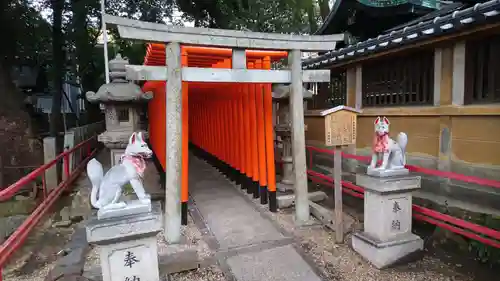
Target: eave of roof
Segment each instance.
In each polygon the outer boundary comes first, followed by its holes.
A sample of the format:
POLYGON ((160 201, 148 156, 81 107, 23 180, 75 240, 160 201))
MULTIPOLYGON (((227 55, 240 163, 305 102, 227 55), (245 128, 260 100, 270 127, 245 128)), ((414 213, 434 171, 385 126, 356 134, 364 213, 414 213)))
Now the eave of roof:
POLYGON ((391 48, 397 47, 434 37, 462 29, 472 25, 495 17, 500 14, 500 0, 493 0, 483 3, 479 3, 471 7, 450 11, 447 14, 406 26, 401 28, 368 40, 354 44, 338 50, 331 51, 318 57, 305 59, 302 63, 304 69, 321 68, 335 63, 342 62, 391 48))
POLYGON ((457 3, 451 3, 445 5, 439 9, 432 12, 426 14, 415 19, 400 25, 394 27, 384 31, 382 34, 388 33, 399 30, 405 27, 414 25, 419 23, 423 21, 432 20, 437 17, 441 17, 453 12, 455 10, 460 9, 464 9, 471 6, 469 5, 471 4, 457 3))

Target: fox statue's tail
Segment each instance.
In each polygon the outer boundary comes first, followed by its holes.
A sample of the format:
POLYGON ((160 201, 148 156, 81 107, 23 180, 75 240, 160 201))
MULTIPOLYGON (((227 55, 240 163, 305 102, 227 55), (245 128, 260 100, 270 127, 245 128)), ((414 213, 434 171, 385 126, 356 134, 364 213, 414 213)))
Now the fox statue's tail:
POLYGON ((406 164, 406 152, 405 154, 407 144, 408 142, 408 138, 405 132, 400 132, 397 137, 397 142, 400 147, 402 151, 403 163, 403 165, 406 164))
POLYGON ((90 180, 92 185, 91 196, 91 202, 92 206, 99 209, 101 207, 98 201, 97 197, 99 190, 103 177, 104 174, 102 164, 99 162, 94 158, 88 162, 87 167, 87 175, 90 180))

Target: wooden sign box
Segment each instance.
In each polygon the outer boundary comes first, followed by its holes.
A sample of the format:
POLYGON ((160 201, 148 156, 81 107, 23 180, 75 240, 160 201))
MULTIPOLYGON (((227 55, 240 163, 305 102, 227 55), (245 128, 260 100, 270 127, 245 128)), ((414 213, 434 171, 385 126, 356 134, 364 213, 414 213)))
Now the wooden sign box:
POLYGON ((339 146, 355 144, 356 142, 357 118, 357 114, 361 113, 360 111, 350 107, 344 106, 338 106, 330 109, 320 110, 312 110, 306 111, 304 120, 308 129, 305 133, 306 140, 316 142, 326 146, 339 146))

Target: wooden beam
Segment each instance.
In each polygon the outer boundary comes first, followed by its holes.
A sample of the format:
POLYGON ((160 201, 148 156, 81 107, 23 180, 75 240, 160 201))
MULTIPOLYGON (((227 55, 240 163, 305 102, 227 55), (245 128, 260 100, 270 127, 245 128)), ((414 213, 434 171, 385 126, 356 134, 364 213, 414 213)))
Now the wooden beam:
POLYGON ((439 106, 425 106, 405 107, 383 108, 364 108, 362 113, 358 116, 433 116, 462 116, 466 115, 473 116, 479 115, 486 116, 500 116, 500 104, 487 104, 485 105, 475 105, 459 106, 455 105, 439 106))
POLYGON ((131 65, 126 65, 126 79, 134 81, 167 81, 167 70, 168 70, 166 66, 153 66, 131 65))
MULTIPOLYGON (((209 68, 187 67, 182 67, 182 73, 183 81, 190 82, 223 82, 246 83, 291 83, 291 72, 288 70, 271 70, 227 69, 209 68)), ((126 65, 126 70, 127 80, 167 81, 167 67, 161 66, 126 65)), ((308 70, 302 72, 302 79, 304 83, 313 82, 330 82, 330 70, 308 70)))
MULTIPOLYGON (((205 68, 185 67, 182 69, 183 75, 183 81, 194 82, 223 82, 246 83, 291 83, 292 79, 290 70, 260 70, 256 69, 252 70, 246 69, 227 69, 205 68)), ((303 82, 328 82, 330 79, 329 72, 308 72, 304 71, 302 75, 303 82)))
POLYGON ((105 14, 103 17, 107 24, 117 26, 120 36, 124 39, 132 39, 153 42, 177 42, 185 44, 211 46, 228 47, 248 49, 289 50, 295 49, 306 51, 323 51, 335 49, 336 42, 344 41, 344 35, 340 34, 317 36, 319 35, 296 35, 272 33, 249 32, 245 31, 188 27, 180 27, 169 25, 146 22, 118 17, 105 14))

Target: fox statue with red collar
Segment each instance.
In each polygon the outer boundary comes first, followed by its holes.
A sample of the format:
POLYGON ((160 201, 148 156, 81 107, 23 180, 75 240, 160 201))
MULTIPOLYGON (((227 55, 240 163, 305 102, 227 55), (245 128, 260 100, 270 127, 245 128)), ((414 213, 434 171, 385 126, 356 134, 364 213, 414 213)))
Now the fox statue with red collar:
POLYGON ((150 204, 150 197, 145 191, 142 182, 143 173, 146 167, 145 159, 151 158, 153 153, 144 140, 141 132, 137 133, 134 132, 129 139, 129 142, 122 157, 119 164, 114 166, 104 175, 102 164, 94 158, 90 160, 87 165, 87 174, 92 184, 91 197, 91 203, 93 207, 102 210, 119 209, 124 208, 128 205, 124 202, 118 202, 123 192, 123 186, 129 182, 140 201, 145 204, 150 204))
POLYGON ((403 132, 399 133, 396 141, 389 137, 389 120, 385 117, 377 117, 374 123, 375 131, 372 147, 372 159, 367 171, 368 175, 374 175, 383 176, 407 174, 408 170, 405 168, 406 160, 405 151, 408 141, 407 135, 403 132), (377 167, 377 163, 381 160, 381 165, 377 167))

